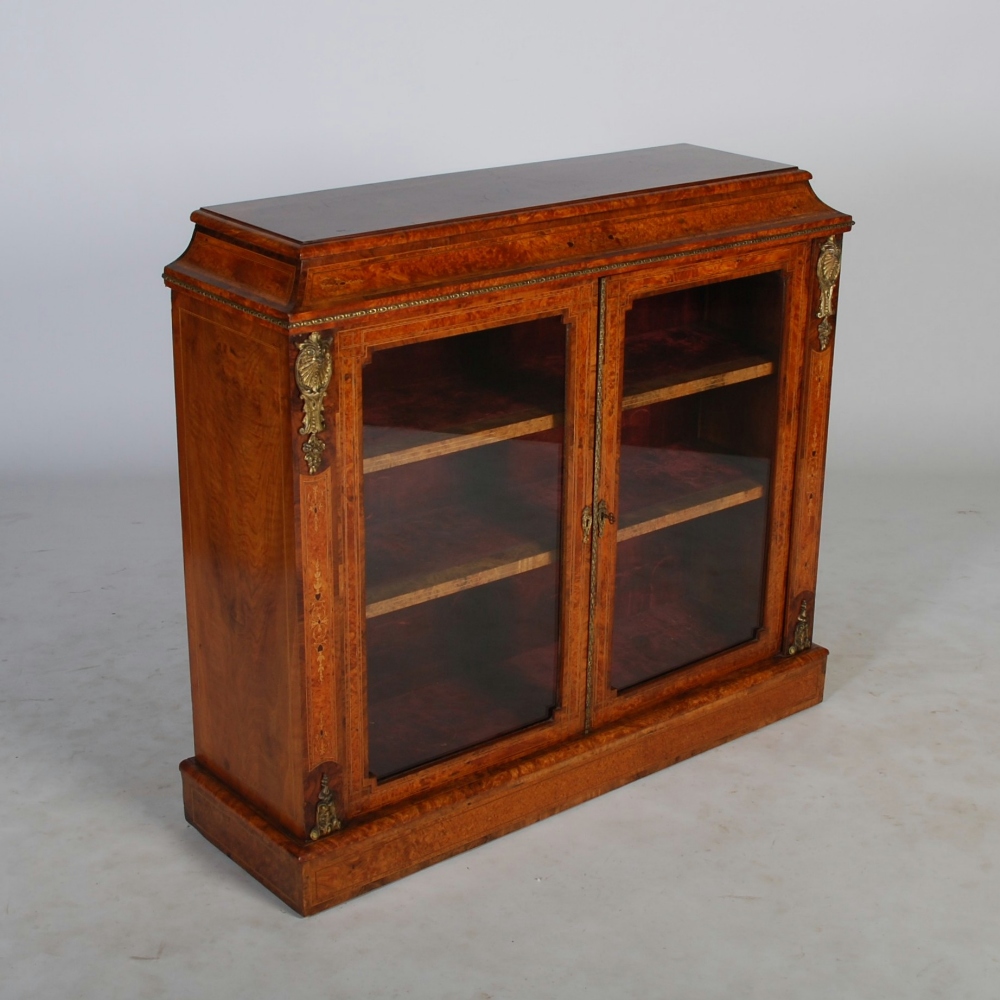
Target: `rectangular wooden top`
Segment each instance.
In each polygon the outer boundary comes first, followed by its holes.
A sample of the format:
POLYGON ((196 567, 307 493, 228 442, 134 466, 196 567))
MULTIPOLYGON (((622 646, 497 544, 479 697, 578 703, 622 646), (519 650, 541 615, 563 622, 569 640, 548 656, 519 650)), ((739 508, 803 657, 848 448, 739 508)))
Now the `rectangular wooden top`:
POLYGON ((520 212, 543 207, 765 173, 797 169, 789 165, 687 144, 678 144, 638 150, 446 174, 212 206, 206 211, 298 242, 307 243, 446 222, 452 220, 520 212))

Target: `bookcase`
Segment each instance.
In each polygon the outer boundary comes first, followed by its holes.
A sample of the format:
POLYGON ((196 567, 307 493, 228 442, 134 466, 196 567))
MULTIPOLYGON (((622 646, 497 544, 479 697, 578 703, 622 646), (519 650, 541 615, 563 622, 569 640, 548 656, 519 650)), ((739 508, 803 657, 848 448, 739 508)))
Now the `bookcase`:
POLYGON ((181 765, 186 816, 203 834, 301 914, 312 913, 821 701, 827 652, 811 642, 830 377, 843 234, 853 221, 818 201, 802 169, 686 144, 221 205, 196 211, 191 245, 164 273, 172 292, 180 472, 196 755, 181 765))

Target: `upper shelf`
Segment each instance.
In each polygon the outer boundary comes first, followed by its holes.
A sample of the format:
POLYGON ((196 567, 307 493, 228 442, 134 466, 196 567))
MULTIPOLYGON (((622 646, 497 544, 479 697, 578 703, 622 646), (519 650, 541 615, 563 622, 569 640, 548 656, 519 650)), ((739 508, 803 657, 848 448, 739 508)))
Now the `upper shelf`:
POLYGON ((622 408, 626 410, 638 408, 669 400, 767 376, 774 372, 774 364, 767 359, 756 355, 729 362, 721 362, 692 372, 659 378, 647 379, 630 387, 626 381, 626 392, 623 397, 622 408))
MULTIPOLYGON (((506 412, 495 406, 491 415, 463 425, 440 428, 364 426, 365 454, 363 470, 366 474, 549 430, 561 425, 563 416, 554 409, 548 413, 508 400, 506 412)), ((640 374, 645 377, 632 377, 626 372, 625 394, 622 403, 623 409, 631 409, 771 375, 774 370, 774 363, 761 356, 743 354, 686 371, 678 370, 678 365, 664 366, 657 373, 651 363, 640 374)), ((435 422, 435 417, 424 417, 423 423, 435 422)))
POLYGON ((471 429, 465 433, 451 433, 405 428, 379 428, 366 425, 364 429, 366 457, 363 462, 363 470, 366 474, 425 460, 553 429, 563 423, 561 414, 550 413, 530 416, 478 430, 471 429))

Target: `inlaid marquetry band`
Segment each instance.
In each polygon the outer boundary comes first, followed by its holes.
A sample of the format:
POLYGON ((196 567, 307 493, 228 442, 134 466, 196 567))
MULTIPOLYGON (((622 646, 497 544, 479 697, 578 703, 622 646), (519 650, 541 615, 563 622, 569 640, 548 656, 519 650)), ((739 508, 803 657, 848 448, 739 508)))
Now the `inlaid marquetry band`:
POLYGON ((332 473, 327 469, 316 476, 300 476, 300 539, 302 558, 304 649, 307 682, 305 688, 307 717, 310 721, 306 731, 308 770, 312 771, 337 757, 335 711, 336 691, 333 613, 334 586, 332 473))
POLYGON ((775 234, 658 255, 615 262, 492 285, 479 287, 417 299, 413 299, 305 320, 288 321, 237 303, 230 299, 166 274, 165 279, 170 286, 198 295, 286 330, 295 330, 394 312, 406 309, 464 299, 495 292, 507 291, 555 281, 592 276, 679 259, 774 242, 792 240, 801 236, 814 234, 818 227, 809 227, 775 234))

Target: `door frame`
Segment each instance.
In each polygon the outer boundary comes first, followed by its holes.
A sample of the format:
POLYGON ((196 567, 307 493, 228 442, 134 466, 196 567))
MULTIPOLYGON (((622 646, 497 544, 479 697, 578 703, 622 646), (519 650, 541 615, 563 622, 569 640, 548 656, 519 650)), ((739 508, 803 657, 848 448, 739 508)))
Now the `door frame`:
POLYGON ((777 376, 778 394, 777 431, 769 492, 762 625, 752 640, 618 692, 609 685, 617 546, 615 530, 595 538, 592 588, 595 596, 588 661, 588 730, 687 693, 777 653, 781 650, 801 391, 801 367, 807 334, 811 281, 808 243, 796 243, 721 255, 692 262, 652 266, 603 279, 599 323, 599 352, 603 355, 600 430, 594 465, 599 472, 595 482, 596 503, 603 499, 611 511, 617 511, 625 315, 638 298, 780 270, 785 276, 782 340, 777 376))
POLYGON ((597 282, 554 281, 541 288, 463 296, 463 302, 435 303, 389 319, 368 318, 344 323, 334 331, 332 347, 337 406, 334 421, 337 484, 333 494, 342 498, 335 515, 338 558, 337 610, 340 674, 337 688, 344 693, 339 718, 344 749, 343 814, 347 819, 477 774, 494 765, 534 753, 584 731, 588 604, 589 546, 584 546, 580 530, 581 511, 591 503, 597 310, 597 282), (364 489, 361 406, 362 370, 374 351, 554 316, 566 324, 567 352, 561 548, 558 706, 547 720, 381 781, 368 774, 364 525, 364 489))

